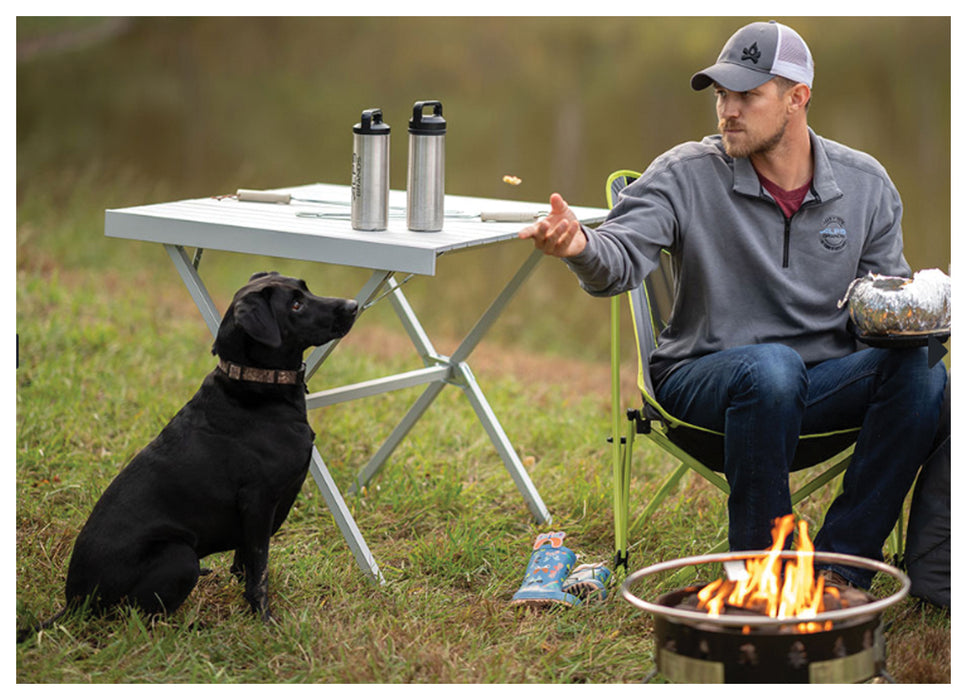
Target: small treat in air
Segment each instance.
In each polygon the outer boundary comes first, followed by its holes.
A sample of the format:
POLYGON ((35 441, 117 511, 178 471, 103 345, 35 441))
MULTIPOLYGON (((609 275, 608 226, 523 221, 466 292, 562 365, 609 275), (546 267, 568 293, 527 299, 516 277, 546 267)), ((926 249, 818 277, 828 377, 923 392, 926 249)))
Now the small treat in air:
POLYGON ((512 175, 506 175, 502 178, 505 183, 515 186, 519 185, 523 181, 519 177, 512 175))
POLYGON ((853 281, 842 300, 837 304, 841 308, 848 303, 850 317, 860 334, 866 336, 907 335, 934 333, 950 330, 950 278, 937 268, 916 272, 912 279, 908 278, 871 274, 853 281))

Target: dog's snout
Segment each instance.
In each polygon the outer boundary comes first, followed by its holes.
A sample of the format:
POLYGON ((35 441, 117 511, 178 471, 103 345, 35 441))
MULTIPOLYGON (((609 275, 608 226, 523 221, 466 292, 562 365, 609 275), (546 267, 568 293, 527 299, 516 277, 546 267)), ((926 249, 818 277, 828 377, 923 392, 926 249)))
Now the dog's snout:
POLYGON ((338 336, 343 336, 350 330, 355 323, 362 308, 356 300, 343 298, 344 299, 331 299, 333 303, 330 308, 332 313, 330 330, 338 336))

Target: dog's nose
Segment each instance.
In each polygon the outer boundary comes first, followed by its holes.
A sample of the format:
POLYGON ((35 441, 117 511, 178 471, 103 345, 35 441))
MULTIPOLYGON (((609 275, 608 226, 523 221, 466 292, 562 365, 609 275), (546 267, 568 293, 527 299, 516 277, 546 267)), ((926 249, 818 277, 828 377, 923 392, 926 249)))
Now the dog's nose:
POLYGON ((359 305, 357 301, 351 299, 346 301, 346 309, 347 313, 352 315, 355 317, 358 313, 359 309, 359 305))

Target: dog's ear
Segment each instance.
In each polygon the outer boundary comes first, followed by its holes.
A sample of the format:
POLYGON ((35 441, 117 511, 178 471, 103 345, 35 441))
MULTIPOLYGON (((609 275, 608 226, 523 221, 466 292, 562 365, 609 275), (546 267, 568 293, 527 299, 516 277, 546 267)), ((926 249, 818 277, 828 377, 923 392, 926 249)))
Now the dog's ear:
POLYGON ((259 292, 252 292, 244 296, 236 302, 234 309, 234 317, 237 324, 251 337, 257 341, 273 348, 279 347, 282 342, 280 330, 270 304, 266 296, 259 292))
POLYGON ((263 277, 275 275, 278 275, 278 272, 274 271, 267 272, 263 271, 261 272, 257 272, 252 275, 248 281, 250 282, 263 277))

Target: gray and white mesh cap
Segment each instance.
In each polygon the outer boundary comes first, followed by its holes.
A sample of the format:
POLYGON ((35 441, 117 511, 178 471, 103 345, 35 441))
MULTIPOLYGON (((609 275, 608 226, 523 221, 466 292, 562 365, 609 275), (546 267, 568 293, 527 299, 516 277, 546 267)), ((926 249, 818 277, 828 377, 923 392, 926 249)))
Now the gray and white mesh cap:
POLYGON ((703 90, 714 82, 730 91, 743 92, 755 88, 776 76, 780 76, 805 84, 811 88, 814 75, 813 59, 808 47, 802 37, 790 27, 773 21, 752 23, 741 28, 728 40, 714 65, 692 76, 691 85, 694 90, 703 90))

